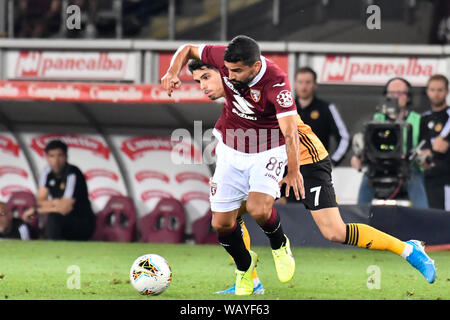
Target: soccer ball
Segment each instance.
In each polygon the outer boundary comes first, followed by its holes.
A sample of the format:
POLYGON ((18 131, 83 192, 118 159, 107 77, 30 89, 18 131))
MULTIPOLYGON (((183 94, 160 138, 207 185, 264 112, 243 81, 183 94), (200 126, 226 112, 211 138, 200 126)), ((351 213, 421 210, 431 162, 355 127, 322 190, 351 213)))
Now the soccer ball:
POLYGON ((130 282, 139 293, 143 295, 158 295, 165 291, 169 286, 171 282, 171 275, 172 277, 171 269, 167 261, 162 257, 156 254, 147 254, 137 258, 132 265, 130 271, 130 282))

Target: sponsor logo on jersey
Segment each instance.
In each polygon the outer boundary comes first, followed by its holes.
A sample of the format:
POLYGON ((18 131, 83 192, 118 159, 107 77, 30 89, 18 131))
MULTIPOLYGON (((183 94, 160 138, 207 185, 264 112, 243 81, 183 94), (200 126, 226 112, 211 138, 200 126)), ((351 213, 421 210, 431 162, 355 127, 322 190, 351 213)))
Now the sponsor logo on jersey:
POLYGON ((232 109, 233 110, 231 111, 240 117, 250 120, 254 120, 253 121, 257 120, 257 117, 253 116, 250 116, 255 113, 250 109, 255 107, 252 105, 240 95, 234 95, 235 101, 233 101, 233 105, 236 107, 232 109))
POLYGON ((233 108, 232 111, 234 113, 240 117, 245 119, 250 120, 256 121, 258 119, 255 117, 253 117, 237 111, 237 110, 233 108))
POLYGON ((294 102, 292 95, 292 93, 288 90, 283 90, 279 92, 276 98, 276 99, 278 103, 281 107, 287 108, 292 106, 294 102))
MULTIPOLYGON (((233 101, 233 105, 236 107, 232 109, 233 113, 242 118, 249 120, 256 121, 257 117, 251 115, 255 113, 251 109, 255 107, 252 105, 242 97, 238 91, 227 77, 223 77, 223 80, 227 87, 235 93, 234 95, 235 101, 233 101)), ((253 90, 250 94, 252 99, 256 102, 260 100, 260 94, 259 90, 253 90), (256 97, 258 100, 256 101, 256 97)))

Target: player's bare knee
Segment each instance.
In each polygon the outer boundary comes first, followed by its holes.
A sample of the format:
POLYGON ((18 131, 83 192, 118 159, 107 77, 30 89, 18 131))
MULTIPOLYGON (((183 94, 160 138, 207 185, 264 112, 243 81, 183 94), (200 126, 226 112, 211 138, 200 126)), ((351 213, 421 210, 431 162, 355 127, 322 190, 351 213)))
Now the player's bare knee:
POLYGON ((214 220, 214 218, 211 222, 211 225, 214 230, 219 233, 227 232, 228 231, 232 229, 234 225, 234 223, 226 221, 227 222, 223 221, 214 220))
POLYGON ((261 215, 259 214, 266 215, 270 215, 272 208, 272 202, 258 201, 247 201, 246 206, 247 212, 249 212, 252 216, 255 215, 261 215))
POLYGON ((345 240, 345 233, 343 236, 340 231, 332 228, 331 228, 324 228, 326 229, 321 229, 321 232, 325 239, 330 240, 328 241, 343 243, 345 240))
POLYGON ((256 210, 256 203, 253 201, 247 201, 245 205, 247 207, 245 207, 247 212, 251 214, 253 212, 256 210))
POLYGON ((259 224, 263 223, 269 219, 272 211, 272 206, 266 205, 263 203, 257 203, 253 202, 249 204, 249 202, 247 202, 247 210, 249 213, 259 224))

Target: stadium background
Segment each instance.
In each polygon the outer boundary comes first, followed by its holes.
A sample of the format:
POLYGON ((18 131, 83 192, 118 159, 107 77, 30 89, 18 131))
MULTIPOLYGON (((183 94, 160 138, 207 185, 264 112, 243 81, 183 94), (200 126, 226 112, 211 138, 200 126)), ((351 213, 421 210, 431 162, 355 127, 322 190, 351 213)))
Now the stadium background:
MULTIPOLYGON (((184 86, 170 99, 158 84, 165 71, 175 50, 187 41, 195 43, 224 43, 239 33, 254 37, 260 44, 264 55, 275 60, 288 74, 292 85, 295 69, 299 66, 311 66, 318 72, 318 96, 336 104, 351 134, 358 132, 374 112, 380 100, 384 83, 393 76, 403 76, 413 84, 414 110, 421 112, 429 107, 423 90, 427 79, 433 73, 448 73, 450 66, 449 48, 446 44, 445 24, 436 25, 437 21, 446 21, 445 1, 349 1, 343 6, 337 1, 288 1, 266 0, 232 1, 97 1, 96 33, 87 32, 87 18, 83 6, 81 30, 70 30, 64 22, 70 16, 66 10, 72 2, 62 1, 60 18, 49 25, 56 26, 40 38, 15 38, 20 29, 20 21, 15 20, 19 9, 12 1, 0 1, 0 32, 5 36, 0 41, 0 130, 0 200, 8 201, 14 192, 23 191, 35 194, 38 179, 45 165, 43 146, 52 138, 61 138, 69 144, 69 161, 81 168, 87 179, 94 211, 106 213, 116 211, 136 211, 138 227, 140 219, 153 213, 160 198, 172 197, 180 201, 186 214, 185 232, 192 241, 192 223, 208 214, 208 180, 214 169, 214 164, 180 165, 174 163, 170 138, 175 129, 186 129, 190 134, 193 145, 181 145, 181 154, 194 150, 193 159, 206 150, 210 140, 198 144, 194 121, 201 121, 201 134, 212 128, 221 111, 221 104, 211 102, 204 96, 187 71, 183 73, 184 86), (377 4, 381 10, 381 30, 367 29, 367 6, 377 4), (131 200, 132 206, 121 203, 120 196, 131 200)), ((333 171, 336 192, 345 216, 355 217, 355 209, 365 219, 369 218, 368 209, 355 206, 361 175, 349 166, 350 149, 342 164, 333 171)), ((129 227, 129 215, 125 225, 129 227)))

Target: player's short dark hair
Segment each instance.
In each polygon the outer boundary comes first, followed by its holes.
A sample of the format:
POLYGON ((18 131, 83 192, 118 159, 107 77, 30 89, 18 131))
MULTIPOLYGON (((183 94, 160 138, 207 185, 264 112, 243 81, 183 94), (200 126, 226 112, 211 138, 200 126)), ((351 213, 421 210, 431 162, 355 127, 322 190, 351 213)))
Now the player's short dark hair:
POLYGON ((46 155, 49 151, 57 149, 61 149, 65 155, 67 155, 67 151, 68 149, 67 144, 63 142, 60 140, 52 140, 46 145, 45 150, 46 155))
POLYGON ((295 78, 296 78, 298 74, 303 73, 311 73, 313 77, 314 82, 317 82, 317 74, 312 68, 305 66, 304 67, 300 67, 296 70, 295 74, 295 78))
POLYGON ((196 70, 200 70, 205 68, 215 70, 217 71, 218 70, 214 67, 210 65, 204 63, 200 60, 195 59, 191 59, 188 64, 188 68, 191 73, 196 70))
POLYGON ((256 62, 260 60, 261 53, 259 46, 255 40, 247 36, 243 35, 239 35, 232 39, 228 45, 225 51, 224 56, 225 61, 234 63, 238 62, 242 62, 245 66, 252 66, 256 62))
POLYGON ((431 81, 440 81, 444 82, 446 88, 448 89, 449 87, 449 81, 447 77, 441 74, 435 74, 431 75, 427 82, 426 88, 427 86, 427 89, 431 81))

